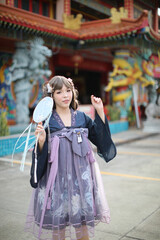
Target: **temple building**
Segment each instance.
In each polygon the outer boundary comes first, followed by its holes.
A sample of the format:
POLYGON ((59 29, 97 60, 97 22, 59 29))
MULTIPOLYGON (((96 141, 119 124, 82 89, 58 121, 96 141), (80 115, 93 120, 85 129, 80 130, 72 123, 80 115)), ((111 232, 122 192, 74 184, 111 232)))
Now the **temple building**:
MULTIPOLYGON (((133 100, 130 86, 138 84, 138 90, 134 89, 136 96, 139 105, 146 106, 152 95, 149 91, 153 92, 154 86, 160 83, 160 17, 158 14, 158 8, 160 8, 160 0, 56 0, 0 0, 0 108, 5 109, 8 113, 8 120, 9 124, 15 124, 15 102, 14 83, 8 85, 6 82, 8 77, 7 72, 12 63, 12 57, 16 50, 16 44, 19 42, 24 42, 38 37, 43 39, 45 44, 52 52, 52 56, 48 58, 48 67, 52 73, 50 77, 56 75, 63 75, 67 77, 73 78, 75 84, 79 91, 79 100, 81 104, 90 104, 90 95, 93 94, 99 96, 103 99, 104 104, 111 104, 119 102, 119 106, 123 108, 124 104, 129 108, 133 100)), ((29 106, 31 113, 42 95, 41 88, 43 82, 38 82, 34 85, 31 93, 29 106)), ((48 80, 45 76, 44 81, 48 80)))

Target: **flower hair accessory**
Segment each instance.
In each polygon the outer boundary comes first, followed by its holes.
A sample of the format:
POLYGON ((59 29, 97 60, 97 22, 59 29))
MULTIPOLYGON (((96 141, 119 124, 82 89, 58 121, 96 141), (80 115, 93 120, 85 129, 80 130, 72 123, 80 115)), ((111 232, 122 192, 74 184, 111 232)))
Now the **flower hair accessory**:
POLYGON ((68 82, 73 86, 74 86, 73 82, 71 78, 67 78, 68 82))
POLYGON ((48 93, 52 93, 53 90, 49 83, 47 83, 47 88, 48 92, 47 90, 48 93))

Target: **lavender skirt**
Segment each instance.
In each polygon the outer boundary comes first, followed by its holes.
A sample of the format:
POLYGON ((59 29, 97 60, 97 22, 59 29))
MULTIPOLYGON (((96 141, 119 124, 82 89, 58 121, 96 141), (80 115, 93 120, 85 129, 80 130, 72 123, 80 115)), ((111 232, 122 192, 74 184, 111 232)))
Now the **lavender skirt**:
POLYGON ((102 222, 109 223, 110 219, 110 213, 104 191, 99 168, 93 154, 88 138, 88 130, 80 128, 76 129, 68 129, 64 128, 63 130, 51 134, 51 153, 48 162, 47 171, 40 181, 37 188, 33 190, 33 192, 26 223, 26 230, 32 232, 39 239, 52 240, 50 239, 61 240, 68 237, 71 239, 78 239, 86 235, 90 237, 94 237, 94 226, 101 221, 102 222))

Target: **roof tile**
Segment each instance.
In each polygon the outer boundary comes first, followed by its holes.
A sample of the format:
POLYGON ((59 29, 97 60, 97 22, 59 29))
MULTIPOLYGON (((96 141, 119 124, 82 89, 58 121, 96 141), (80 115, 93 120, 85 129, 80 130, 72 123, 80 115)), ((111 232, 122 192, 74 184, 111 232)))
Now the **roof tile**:
MULTIPOLYGON (((51 19, 19 9, 9 7, 4 5, 3 8, 1 6, 4 4, 0 4, 0 20, 5 23, 11 23, 14 27, 19 26, 22 28, 31 28, 45 33, 46 32, 53 34, 56 34, 60 36, 64 36, 71 39, 85 39, 83 40, 92 39, 101 39, 106 38, 117 35, 120 36, 130 32, 139 30, 145 27, 149 26, 148 21, 148 12, 144 11, 141 16, 137 19, 121 19, 121 23, 115 24, 111 23, 110 19, 97 20, 95 21, 82 23, 81 28, 77 31, 64 28, 64 24, 53 19, 51 19)), ((160 40, 160 35, 155 33, 151 28, 150 33, 154 39, 160 40)))

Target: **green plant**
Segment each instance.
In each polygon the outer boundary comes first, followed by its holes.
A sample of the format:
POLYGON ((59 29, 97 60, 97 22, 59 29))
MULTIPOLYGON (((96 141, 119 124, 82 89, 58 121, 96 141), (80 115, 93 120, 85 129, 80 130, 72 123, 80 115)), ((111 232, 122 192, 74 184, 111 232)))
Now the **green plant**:
POLYGON ((109 116, 109 120, 111 121, 115 121, 120 120, 120 110, 117 106, 113 105, 106 105, 107 115, 109 116))
POLYGON ((7 122, 7 113, 5 112, 1 112, 0 117, 0 136, 5 136, 9 135, 9 128, 7 122))
POLYGON ((128 121, 130 125, 134 125, 136 121, 136 117, 134 111, 130 110, 129 112, 128 110, 128 121))

